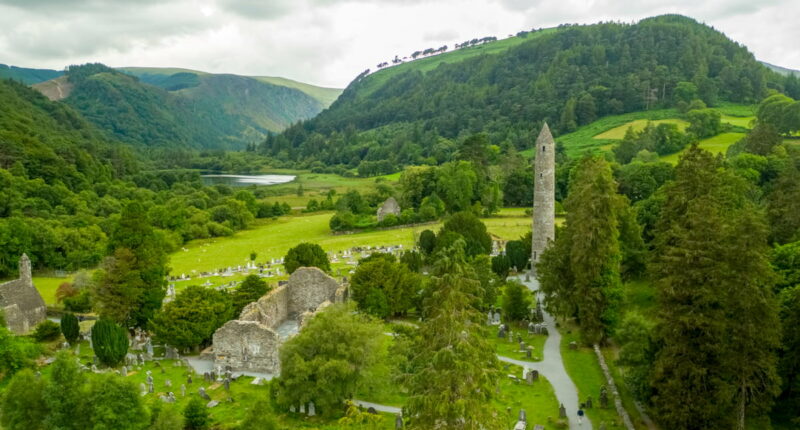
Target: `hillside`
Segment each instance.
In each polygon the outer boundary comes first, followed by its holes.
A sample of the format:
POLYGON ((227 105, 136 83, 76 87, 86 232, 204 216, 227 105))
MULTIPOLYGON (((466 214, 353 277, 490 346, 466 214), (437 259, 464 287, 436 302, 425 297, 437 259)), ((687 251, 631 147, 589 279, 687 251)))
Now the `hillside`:
POLYGON ((121 140, 135 145, 195 148, 218 148, 237 149, 262 139, 269 133, 277 132, 300 120, 313 117, 323 108, 321 103, 297 89, 264 83, 251 78, 229 75, 213 75, 177 70, 169 75, 149 75, 145 78, 158 85, 149 84, 132 75, 100 65, 71 66, 66 76, 34 85, 37 89, 53 100, 62 100, 79 111, 87 119, 121 140))
POLYGON ((0 79, 11 79, 30 85, 53 79, 63 75, 65 72, 48 69, 39 69, 25 68, 0 64, 0 79))
POLYGON ((351 83, 331 107, 313 119, 286 131, 276 138, 269 138, 261 148, 265 153, 294 160, 318 160, 325 164, 356 168, 363 160, 370 162, 387 161, 393 166, 448 161, 455 149, 455 140, 476 132, 487 132, 492 144, 525 150, 543 121, 548 121, 559 136, 605 116, 674 106, 680 98, 700 99, 711 107, 722 102, 751 103, 764 96, 767 86, 782 86, 781 77, 760 64, 747 49, 712 28, 682 16, 667 15, 647 19, 634 24, 609 23, 581 26, 566 25, 461 50, 457 50, 360 76, 351 83))
MULTIPOLYGON (((58 182, 74 190, 81 189, 96 181, 109 179, 134 171, 137 164, 132 155, 120 145, 110 145, 101 132, 86 121, 70 107, 60 103, 51 102, 37 92, 19 83, 9 80, 0 80, 0 135, 0 168, 7 169, 31 179, 40 178, 48 183, 58 182)), ((0 216, 6 212, 0 206, 0 216)), ((8 198, 1 198, 3 202, 7 204, 8 198)), ((21 193, 25 190, 14 190, 21 193)))
POLYGON ((259 82, 299 90, 316 100, 325 108, 331 105, 341 93, 343 89, 320 87, 280 77, 252 76, 247 76, 228 74, 213 74, 205 72, 187 69, 173 68, 138 67, 123 67, 117 69, 136 76, 143 82, 173 91, 185 88, 189 88, 199 85, 202 79, 217 76, 236 76, 244 78, 251 78, 259 82))

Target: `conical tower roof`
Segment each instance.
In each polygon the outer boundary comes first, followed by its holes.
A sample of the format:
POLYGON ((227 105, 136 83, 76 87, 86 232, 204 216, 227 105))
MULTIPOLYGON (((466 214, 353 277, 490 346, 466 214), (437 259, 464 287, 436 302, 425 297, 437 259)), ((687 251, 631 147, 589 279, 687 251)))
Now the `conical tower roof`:
POLYGON ((554 140, 548 125, 545 121, 536 141, 537 145, 542 144, 554 144, 554 140))

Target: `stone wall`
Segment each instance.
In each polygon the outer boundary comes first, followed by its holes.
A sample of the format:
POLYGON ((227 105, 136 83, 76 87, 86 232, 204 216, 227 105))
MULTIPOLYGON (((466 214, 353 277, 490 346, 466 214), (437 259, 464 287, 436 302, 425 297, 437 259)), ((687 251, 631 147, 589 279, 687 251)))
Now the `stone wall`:
POLYGON ((545 123, 536 141, 535 152, 533 218, 531 265, 531 270, 535 272, 535 266, 549 242, 555 239, 555 143, 547 124, 545 123))
POLYGON ((46 306, 44 301, 32 281, 30 261, 24 253, 19 261, 19 279, 0 284, 0 309, 3 313, 8 328, 16 334, 26 334, 35 328, 34 327, 46 319, 46 306))
POLYGON ((271 291, 257 301, 246 306, 237 320, 229 321, 213 334, 213 354, 216 366, 229 366, 235 370, 278 374, 280 370, 279 349, 282 342, 277 330, 286 320, 296 320, 300 328, 318 311, 333 303, 345 301, 348 289, 316 267, 308 268, 304 267, 298 269, 291 275, 287 284, 271 291))

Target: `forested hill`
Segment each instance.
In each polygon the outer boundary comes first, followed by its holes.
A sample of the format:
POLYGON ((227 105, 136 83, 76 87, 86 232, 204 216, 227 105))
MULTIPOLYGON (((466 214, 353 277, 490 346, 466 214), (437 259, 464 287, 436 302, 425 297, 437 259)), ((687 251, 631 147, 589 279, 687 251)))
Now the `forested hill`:
MULTIPOLYGON (((137 170, 137 161, 125 146, 108 142, 100 131, 86 121, 70 107, 50 101, 34 90, 14 81, 0 79, 0 164, 0 168, 9 170, 14 175, 30 179, 41 179, 45 182, 78 191, 89 187, 93 182, 106 181, 132 173, 137 170)), ((7 216, 7 205, 11 199, 6 193, 21 193, 27 190, 10 189, 0 184, 0 217, 7 216)), ((31 199, 29 209, 34 209, 38 203, 31 199)), ((47 199, 47 193, 39 193, 37 197, 47 199)))
POLYGON ((363 160, 371 161, 388 160, 395 166, 445 160, 459 136, 487 131, 493 144, 514 146, 518 149, 527 149, 542 121, 547 120, 558 136, 606 115, 675 106, 676 88, 696 88, 696 96, 711 106, 726 101, 749 103, 759 100, 770 86, 781 85, 782 78, 758 62, 748 50, 714 29, 683 16, 666 15, 645 19, 635 24, 609 23, 581 26, 566 26, 527 33, 521 43, 495 42, 510 45, 507 49, 479 55, 465 55, 458 50, 437 56, 439 65, 429 71, 410 62, 369 74, 360 74, 331 107, 313 119, 266 140, 261 150, 278 158, 306 162, 317 160, 329 165, 355 167, 363 160))
POLYGON ((0 64, 0 78, 6 78, 11 79, 30 85, 54 79, 64 74, 64 72, 50 69, 41 69, 25 68, 0 64))
POLYGON ((275 85, 252 78, 234 75, 220 75, 180 72, 164 75, 148 74, 149 84, 132 75, 98 64, 68 67, 66 75, 50 81, 39 83, 34 86, 54 100, 61 100, 76 109, 87 119, 123 142, 152 147, 238 149, 261 140, 269 133, 279 132, 294 122, 313 117, 325 107, 321 102, 300 90, 283 85, 275 85))

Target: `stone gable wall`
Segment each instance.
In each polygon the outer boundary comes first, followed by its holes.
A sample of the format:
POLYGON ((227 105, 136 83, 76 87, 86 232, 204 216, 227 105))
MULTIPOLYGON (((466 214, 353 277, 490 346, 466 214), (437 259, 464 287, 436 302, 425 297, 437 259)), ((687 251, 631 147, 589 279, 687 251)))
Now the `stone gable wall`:
POLYGON ((257 301, 246 306, 240 315, 239 320, 256 321, 274 330, 285 320, 290 317, 289 306, 289 292, 286 285, 284 285, 272 290, 262 297, 257 301))
POLYGON ((232 320, 228 322, 215 332, 213 338, 215 364, 223 367, 228 366, 237 370, 245 370, 261 372, 280 373, 280 362, 278 354, 280 342, 279 336, 271 329, 255 321, 232 320))
POLYGON ((32 282, 30 262, 24 253, 19 263, 19 279, 0 284, 0 308, 3 312, 8 328, 16 334, 26 334, 35 328, 34 327, 46 319, 46 304, 32 282))

